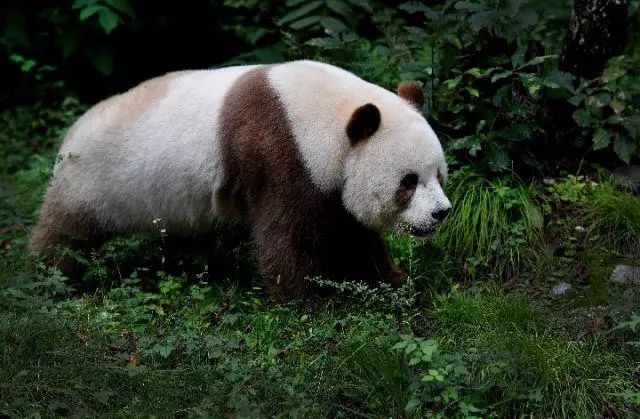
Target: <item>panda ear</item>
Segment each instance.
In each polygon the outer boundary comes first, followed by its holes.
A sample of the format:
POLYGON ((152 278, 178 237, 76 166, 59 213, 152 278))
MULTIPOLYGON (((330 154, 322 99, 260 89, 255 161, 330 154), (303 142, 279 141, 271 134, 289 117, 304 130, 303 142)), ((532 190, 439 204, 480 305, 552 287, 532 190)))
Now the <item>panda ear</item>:
POLYGON ((369 138, 378 130, 381 120, 380 110, 373 104, 367 103, 354 111, 346 127, 346 132, 351 142, 351 145, 355 145, 369 138))
POLYGON ((397 95, 404 99, 413 105, 417 110, 421 111, 424 104, 424 95, 422 89, 418 83, 411 81, 404 81, 399 84, 397 88, 397 95))

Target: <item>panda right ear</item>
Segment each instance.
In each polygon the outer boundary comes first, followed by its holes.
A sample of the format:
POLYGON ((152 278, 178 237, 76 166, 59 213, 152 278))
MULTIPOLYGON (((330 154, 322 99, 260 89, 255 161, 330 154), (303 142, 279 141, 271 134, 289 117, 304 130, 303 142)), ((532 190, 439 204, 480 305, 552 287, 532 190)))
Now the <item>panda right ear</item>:
POLYGON ((373 104, 367 103, 354 111, 347 125, 346 130, 347 135, 351 141, 351 145, 355 145, 369 138, 378 130, 381 120, 380 110, 373 104))

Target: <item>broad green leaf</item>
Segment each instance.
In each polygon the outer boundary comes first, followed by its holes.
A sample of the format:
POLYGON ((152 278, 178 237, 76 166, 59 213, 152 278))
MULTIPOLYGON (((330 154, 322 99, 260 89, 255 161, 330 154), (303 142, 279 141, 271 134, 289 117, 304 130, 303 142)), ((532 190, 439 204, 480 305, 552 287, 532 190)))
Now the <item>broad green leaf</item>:
POLYGON ((113 52, 108 45, 100 45, 85 49, 85 53, 92 63, 102 74, 107 75, 111 75, 113 68, 113 52))
POLYGON ((114 9, 118 10, 118 11, 123 13, 130 17, 134 17, 134 13, 133 10, 130 5, 128 0, 105 0, 106 3, 114 9))
POLYGON ((589 127, 594 121, 594 119, 588 111, 584 109, 577 109, 573 114, 573 118, 579 126, 584 127, 589 127))
POLYGON ((511 162, 506 152, 501 148, 495 144, 491 144, 487 153, 489 166, 493 171, 498 172, 504 170, 508 168, 511 162))
POLYGON ((572 74, 564 72, 558 70, 554 70, 545 77, 543 82, 546 87, 557 89, 562 89, 572 93, 576 92, 573 84, 574 80, 574 76, 572 74))
POLYGON ((525 68, 529 66, 541 64, 542 63, 549 59, 553 58, 557 58, 557 55, 547 55, 545 56, 541 56, 535 57, 529 61, 517 67, 516 70, 519 70, 525 68))
POLYGON ((393 345, 391 349, 394 350, 407 348, 405 347, 408 345, 408 341, 404 340, 399 342, 398 342, 394 345, 393 345))
MULTIPOLYGON (((321 6, 323 3, 323 1, 313 1, 304 5, 297 9, 288 13, 284 16, 278 21, 278 25, 282 25, 289 22, 295 21, 307 15, 321 6)), ((317 18, 316 23, 319 19, 319 16, 313 16, 317 18)))
POLYGON ((460 83, 462 79, 462 76, 457 76, 457 77, 445 81, 444 83, 449 90, 454 90, 460 83))
POLYGON ((513 73, 514 72, 510 70, 506 70, 506 71, 499 72, 494 74, 491 78, 491 82, 494 83, 497 81, 507 77, 510 77, 513 73))
POLYGON ((355 12, 348 3, 344 1, 336 0, 327 0, 327 7, 333 11, 341 15, 347 19, 351 20, 355 18, 355 12))
POLYGON ((480 96, 479 91, 475 88, 468 86, 464 88, 471 96, 478 97, 480 96))
POLYGON ((336 33, 348 31, 347 26, 342 22, 332 17, 322 17, 320 20, 321 25, 329 32, 333 32, 336 33))
POLYGON ((97 5, 93 5, 95 6, 90 6, 85 8, 81 10, 79 17, 83 21, 87 19, 97 13, 103 10, 109 10, 104 7, 105 6, 97 5))
POLYGON ((80 43, 81 37, 81 29, 72 27, 61 32, 58 38, 57 43, 62 53, 63 58, 68 58, 78 47, 80 43))
POLYGON ((589 105, 596 106, 597 108, 601 108, 607 106, 608 106, 611 101, 611 96, 609 93, 605 92, 598 92, 589 97, 588 100, 589 105))
POLYGON ((410 354, 417 349, 417 344, 414 342, 410 342, 405 349, 405 353, 408 354, 410 354))
POLYGON ((610 83, 608 82, 614 81, 626 74, 626 70, 621 67, 619 63, 612 65, 611 64, 613 60, 611 60, 608 67, 607 65, 602 74, 602 80, 606 83, 610 83))
POLYGON ((577 94, 579 95, 575 95, 568 99, 568 102, 575 106, 579 106, 582 102, 584 100, 584 96, 581 94, 577 94))
POLYGON ((482 72, 479 68, 475 67, 465 71, 465 74, 469 74, 476 78, 480 78, 483 77, 483 73, 482 72))
POLYGON ((27 26, 27 20, 25 14, 18 11, 8 10, 10 11, 2 11, 7 14, 4 16, 5 28, 4 33, 6 37, 16 43, 26 47, 30 46, 29 32, 27 26))
POLYGON ((640 116, 635 115, 630 117, 626 118, 622 125, 633 139, 638 139, 640 136, 640 116))
POLYGON ((423 360, 420 358, 411 358, 409 362, 409 366, 413 366, 418 364, 423 360))
POLYGON ((425 13, 431 12, 431 9, 423 3, 414 1, 409 1, 411 2, 406 2, 399 5, 398 8, 412 14, 420 12, 425 13))
POLYGON ((614 142, 614 150, 619 158, 627 164, 630 164, 631 156, 635 153, 636 149, 636 144, 634 144, 632 139, 625 135, 619 135, 614 142))
POLYGON ((624 103, 615 99, 609 103, 610 108, 614 111, 615 114, 618 114, 624 110, 626 106, 624 103))
POLYGON ((319 22, 321 18, 320 16, 308 16, 310 17, 303 18, 294 22, 290 23, 290 27, 295 30, 299 30, 310 26, 315 24, 319 22))
POLYGON ((593 142, 593 150, 597 150, 605 148, 609 145, 611 137, 611 133, 606 129, 600 128, 594 133, 593 142))
POLYGON ((106 9, 101 11, 99 15, 99 22, 102 27, 107 34, 111 33, 113 29, 117 27, 120 22, 119 16, 114 12, 110 10, 106 9))
POLYGON ((515 69, 521 66, 524 62, 527 49, 527 47, 522 47, 521 45, 511 57, 512 67, 515 69))

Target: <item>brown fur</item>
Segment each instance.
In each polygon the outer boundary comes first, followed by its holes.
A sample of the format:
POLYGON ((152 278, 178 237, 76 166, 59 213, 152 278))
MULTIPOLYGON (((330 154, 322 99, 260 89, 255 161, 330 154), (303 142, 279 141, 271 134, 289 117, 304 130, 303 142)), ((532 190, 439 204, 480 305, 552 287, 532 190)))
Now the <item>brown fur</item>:
POLYGON ((347 125, 346 130, 347 135, 351 141, 352 146, 371 137, 379 128, 381 120, 380 111, 375 105, 368 103, 356 109, 353 113, 347 125))
POLYGON ((414 107, 421 111, 424 104, 424 94, 420 85, 415 82, 411 81, 403 81, 398 85, 397 92, 398 96, 399 96, 411 103, 414 107))
POLYGON ((65 204, 56 200, 55 193, 50 190, 45 196, 38 222, 32 231, 31 242, 32 250, 44 257, 48 263, 58 267, 67 277, 77 279, 81 274, 81 270, 74 257, 64 253, 65 247, 77 251, 85 251, 98 246, 109 236, 98 228, 99 225, 89 211, 70 211, 65 204))
POLYGON ((251 71, 240 78, 227 95, 220 119, 220 137, 225 177, 218 199, 220 204, 246 216, 252 228, 252 233, 257 246, 261 271, 273 294, 280 298, 287 299, 305 296, 311 288, 308 277, 321 276, 337 280, 347 278, 367 280, 376 279, 386 280, 396 285, 403 282, 403 275, 392 268, 384 243, 378 234, 362 226, 343 208, 339 194, 326 195, 316 188, 304 167, 282 103, 267 79, 268 66, 251 71))

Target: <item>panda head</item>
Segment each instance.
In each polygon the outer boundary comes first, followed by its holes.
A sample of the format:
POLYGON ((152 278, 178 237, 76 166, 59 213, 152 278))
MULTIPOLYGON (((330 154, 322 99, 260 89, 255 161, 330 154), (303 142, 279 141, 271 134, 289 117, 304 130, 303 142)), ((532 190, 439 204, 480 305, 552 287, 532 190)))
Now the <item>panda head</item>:
POLYGON ((447 175, 447 168, 442 148, 434 132, 420 113, 423 100, 422 91, 417 84, 404 82, 398 87, 398 94, 376 103, 365 103, 354 109, 346 127, 346 133, 351 145, 344 167, 342 198, 345 208, 363 224, 377 230, 393 229, 410 232, 418 237, 431 234, 448 213, 451 205, 443 190, 447 175))

